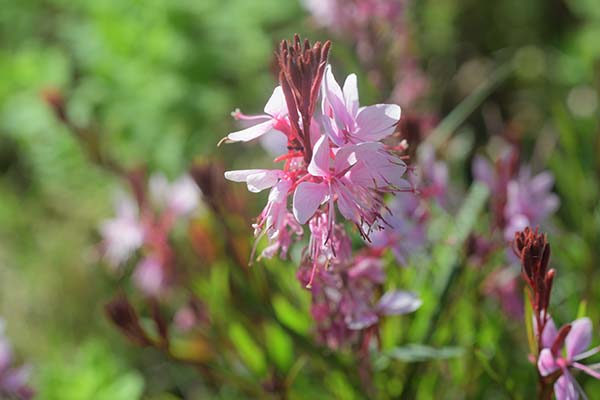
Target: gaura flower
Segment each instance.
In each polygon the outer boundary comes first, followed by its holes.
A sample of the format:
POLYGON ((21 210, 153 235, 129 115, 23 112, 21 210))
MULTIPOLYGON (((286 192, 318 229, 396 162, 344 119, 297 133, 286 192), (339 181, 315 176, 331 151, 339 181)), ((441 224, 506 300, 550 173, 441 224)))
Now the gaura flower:
POLYGON ((271 96, 264 107, 265 114, 251 116, 243 114, 238 110, 231 114, 237 119, 248 121, 255 121, 259 123, 242 130, 230 133, 220 142, 246 142, 260 137, 274 130, 286 133, 290 130, 290 125, 287 116, 288 112, 281 86, 277 86, 274 90, 271 96))
POLYGON ((360 108, 356 74, 352 74, 347 77, 342 90, 334 77, 330 66, 328 64, 323 81, 323 95, 322 108, 324 129, 334 144, 341 147, 348 143, 355 144, 366 142, 376 142, 390 135, 394 132, 396 125, 400 119, 401 111, 399 105, 387 104, 378 104, 360 108))

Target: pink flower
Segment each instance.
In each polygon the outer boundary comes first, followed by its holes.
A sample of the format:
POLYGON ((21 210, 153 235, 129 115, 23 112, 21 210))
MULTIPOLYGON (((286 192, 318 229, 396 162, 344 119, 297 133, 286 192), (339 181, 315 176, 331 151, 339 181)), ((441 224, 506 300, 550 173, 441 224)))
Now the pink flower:
POLYGON ((274 130, 280 131, 286 134, 290 128, 289 122, 286 117, 288 113, 286 104, 281 87, 277 85, 264 108, 265 114, 252 116, 244 115, 237 109, 232 115, 237 119, 252 121, 261 121, 254 125, 242 130, 230 133, 221 141, 234 142, 246 142, 260 137, 274 130))
POLYGON ((346 79, 342 90, 332 74, 330 65, 328 64, 323 82, 323 96, 322 107, 324 128, 333 143, 340 147, 349 143, 354 144, 379 141, 393 133, 400 118, 401 111, 399 106, 388 104, 378 104, 360 108, 356 74, 351 74, 346 79))
POLYGON ((385 151, 381 143, 366 143, 359 145, 352 145, 339 149, 335 154, 335 159, 331 161, 332 150, 327 137, 323 135, 316 143, 313 152, 313 157, 308 168, 308 173, 317 179, 299 183, 294 194, 293 207, 294 215, 300 224, 304 224, 311 218, 322 203, 327 200, 328 204, 328 224, 330 232, 334 223, 334 205, 336 201, 340 212, 345 218, 354 222, 360 230, 364 237, 368 237, 371 226, 380 218, 383 205, 381 193, 387 191, 392 192, 401 190, 401 185, 408 186, 401 177, 405 171, 405 166, 401 161, 385 151), (334 168, 329 168, 332 163, 334 168))
POLYGON ((585 399, 585 395, 568 369, 575 368, 599 380, 600 374, 596 366, 590 367, 578 362, 599 352, 600 346, 589 350, 592 334, 592 324, 590 318, 581 318, 561 328, 560 332, 569 331, 566 335, 558 333, 554 323, 550 318, 547 323, 542 336, 542 343, 544 347, 540 353, 537 364, 540 374, 545 377, 559 371, 561 374, 554 386, 555 395, 557 400, 577 400, 580 393, 585 399), (560 349, 564 346, 564 352, 560 349))

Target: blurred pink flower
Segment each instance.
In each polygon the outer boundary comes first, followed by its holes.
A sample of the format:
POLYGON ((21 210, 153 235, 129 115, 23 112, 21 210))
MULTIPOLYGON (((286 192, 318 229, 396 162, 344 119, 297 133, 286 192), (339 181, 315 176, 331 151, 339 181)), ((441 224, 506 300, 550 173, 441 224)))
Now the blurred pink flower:
POLYGON ((492 211, 495 217, 494 224, 503 231, 504 239, 508 242, 513 240, 515 233, 529 226, 535 226, 540 224, 559 208, 559 198, 551 192, 554 181, 552 173, 545 171, 533 176, 528 166, 522 166, 518 169, 516 150, 509 148, 500 156, 494 165, 482 157, 476 156, 473 162, 473 173, 475 180, 484 183, 491 191, 492 211))
POLYGON ((554 181, 552 174, 548 172, 543 172, 533 177, 529 168, 524 167, 520 169, 519 176, 509 182, 507 188, 507 202, 504 213, 507 222, 504 232, 506 241, 513 240, 515 232, 522 230, 528 226, 534 226, 539 224, 558 209, 559 205, 559 197, 551 192, 554 181))
POLYGON ((143 245, 144 229, 139 220, 139 212, 136 204, 132 199, 121 193, 116 199, 115 210, 116 208, 116 217, 103 222, 100 227, 100 231, 103 238, 102 246, 104 250, 104 254, 108 262, 114 267, 118 267, 130 258, 133 253, 143 245))
POLYGON ((135 284, 142 292, 151 297, 158 296, 166 285, 165 267, 159 259, 150 255, 150 256, 143 258, 137 265, 133 274, 133 280, 135 284))
POLYGON ((189 176, 185 175, 170 184, 163 175, 158 174, 149 178, 147 190, 143 190, 137 204, 129 197, 125 195, 118 196, 116 205, 117 217, 106 221, 101 224, 100 229, 103 239, 102 246, 105 258, 112 267, 118 267, 130 259, 137 249, 144 250, 145 256, 137 265, 133 274, 133 281, 147 296, 156 296, 168 285, 172 253, 168 239, 170 233, 177 221, 187 218, 199 208, 201 192, 194 182, 189 176))

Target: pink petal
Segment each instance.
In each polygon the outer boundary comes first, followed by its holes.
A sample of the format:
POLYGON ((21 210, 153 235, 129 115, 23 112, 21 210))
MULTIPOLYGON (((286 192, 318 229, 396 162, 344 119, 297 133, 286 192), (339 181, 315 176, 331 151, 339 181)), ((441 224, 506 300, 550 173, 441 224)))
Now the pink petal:
POLYGON ((378 141, 388 136, 394 132, 396 123, 399 121, 401 114, 400 106, 387 104, 377 104, 371 106, 365 107, 359 110, 356 120, 358 127, 357 136, 366 141, 378 141))
POLYGON ((308 167, 308 171, 311 175, 316 176, 325 177, 330 175, 329 171, 330 149, 329 140, 326 135, 322 135, 319 139, 315 144, 313 148, 313 154, 312 159, 308 167))
POLYGON ((542 376, 547 376, 558 370, 559 368, 551 351, 549 348, 544 348, 540 353, 537 365, 539 371, 542 376))
POLYGON ((359 147, 356 145, 346 145, 341 148, 335 153, 334 168, 335 172, 338 173, 348 169, 352 165, 356 164, 360 155, 357 151, 359 147))
POLYGON ((592 330, 592 321, 586 317, 585 318, 581 318, 574 321, 571 326, 571 330, 565 340, 565 344, 567 351, 567 357, 570 361, 579 354, 587 350, 591 342, 592 330))
POLYGON ((300 224, 305 224, 314 214, 327 195, 328 187, 325 183, 302 182, 296 188, 293 199, 293 212, 296 219, 300 224))
POLYGON ((359 106, 359 97, 357 83, 357 78, 355 74, 349 74, 344 82, 343 91, 346 107, 351 116, 354 117, 356 116, 359 106))
MULTIPOLYGON (((552 318, 549 318, 544 328, 542 335, 542 346, 545 348, 550 348, 557 336, 558 331, 554 322, 552 318)), ((534 320, 534 324, 536 324, 535 319, 534 320)))
POLYGON ((274 90, 271 96, 266 104, 264 108, 264 112, 276 118, 284 117, 287 113, 287 107, 281 86, 277 86, 274 90))
POLYGON ((356 202, 345 193, 338 191, 338 200, 337 202, 340 213, 347 219, 355 222, 359 225, 361 222, 360 214, 356 208, 356 202))
POLYGON ((245 142, 255 139, 273 130, 274 126, 274 121, 270 119, 266 121, 242 130, 230 133, 227 135, 227 139, 231 141, 238 142, 238 141, 245 142))
POLYGON ((554 385, 554 391, 556 400, 578 400, 579 396, 575 385, 573 381, 575 379, 567 372, 568 375, 563 375, 558 378, 554 385))
MULTIPOLYGON (((408 188, 410 186, 402 177, 406 171, 406 166, 402 160, 392 155, 386 151, 383 144, 374 142, 364 143, 353 146, 354 153, 348 159, 348 164, 357 159, 356 165, 349 171, 348 177, 353 183, 368 187, 385 187, 391 185, 397 187, 408 188)), ((344 147, 338 154, 347 149, 344 147)), ((337 155, 336 156, 336 165, 337 163, 337 155)), ((337 164, 335 169, 338 170, 337 164)))
MULTIPOLYGON (((325 94, 324 98, 331 107, 333 111, 333 115, 340 124, 347 128, 353 128, 354 123, 354 119, 352 115, 350 115, 346 107, 344 96, 342 91, 339 85, 335 79, 331 70, 331 66, 328 64, 323 82, 323 86, 325 94)), ((329 116, 328 110, 324 110, 324 115, 329 116)))
POLYGON ((242 170, 226 171, 224 175, 226 179, 236 182, 246 182, 250 192, 256 193, 275 185, 283 175, 283 171, 277 170, 250 169, 248 170, 242 170))
POLYGON ((380 313, 387 315, 398 315, 412 312, 418 309, 422 304, 422 302, 415 293, 407 291, 396 290, 394 291, 389 291, 384 294, 379 301, 377 307, 380 313))

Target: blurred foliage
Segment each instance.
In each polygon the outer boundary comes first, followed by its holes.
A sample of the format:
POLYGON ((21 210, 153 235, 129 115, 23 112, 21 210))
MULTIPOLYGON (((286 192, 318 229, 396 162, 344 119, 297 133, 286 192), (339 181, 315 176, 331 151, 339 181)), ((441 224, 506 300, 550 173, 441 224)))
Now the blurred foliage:
MULTIPOLYGON (((203 215, 193 222, 206 230, 215 261, 209 263, 181 245, 187 267, 195 273, 189 284, 211 313, 210 325, 196 337, 182 337, 174 356, 212 362, 212 373, 238 385, 216 384, 199 375, 191 362, 178 363, 153 350, 132 348, 106 321, 101 307, 124 282, 99 266, 97 223, 112 215, 112 195, 126 184, 93 162, 69 129, 56 118, 41 97, 48 88, 60 91, 68 103, 67 115, 77 126, 98 136, 104 151, 130 169, 140 165, 175 176, 187 170, 195 159, 222 159, 228 167, 252 164, 261 156, 241 147, 216 148, 217 141, 236 126, 229 114, 236 106, 253 113, 260 110, 274 87, 273 52, 278 41, 298 31, 316 39, 328 38, 332 33, 316 27, 299 3, 279 0, 108 0, 86 1, 44 0, 1 1, 0 11, 0 313, 7 321, 7 330, 19 353, 34 366, 34 384, 41 399, 69 399, 284 398, 295 399, 364 398, 350 352, 332 353, 313 344, 309 297, 294 277, 300 249, 293 249, 291 261, 267 260, 246 270, 233 260, 226 242, 231 238, 243 249, 251 242, 249 220, 232 215, 235 237, 221 226, 223 218, 203 215)), ((503 254, 496 255, 484 266, 473 265, 464 255, 464 242, 471 232, 488 232, 489 222, 477 201, 463 204, 460 197, 471 185, 470 158, 501 139, 517 144, 536 170, 551 169, 562 205, 549 227, 554 266, 558 271, 552 309, 559 322, 572 321, 583 299, 598 332, 600 321, 598 269, 600 262, 600 142, 598 132, 600 73, 600 6, 596 0, 509 0, 493 3, 474 0, 412 1, 409 16, 412 46, 432 83, 431 94, 419 107, 446 118, 439 127, 448 127, 437 151, 450 165, 455 202, 449 211, 436 209, 429 235, 438 246, 412 258, 410 268, 400 269, 388 258, 388 286, 417 290, 425 305, 416 315, 387 319, 382 325, 382 352, 374 361, 378 371, 374 383, 383 398, 394 398, 407 388, 406 377, 417 374, 412 384, 416 398, 528 399, 534 391, 535 371, 528 361, 525 325, 506 316, 483 289, 485 277, 506 262, 503 254), (483 86, 491 90, 461 103, 483 86), (510 70, 495 83, 493 71, 510 70)), ((344 72, 357 71, 365 103, 386 100, 365 78, 350 38, 335 38, 332 59, 344 72)), ((600 382, 580 377, 587 394, 600 393, 600 382)), ((262 201, 245 204, 252 216, 262 201)))

